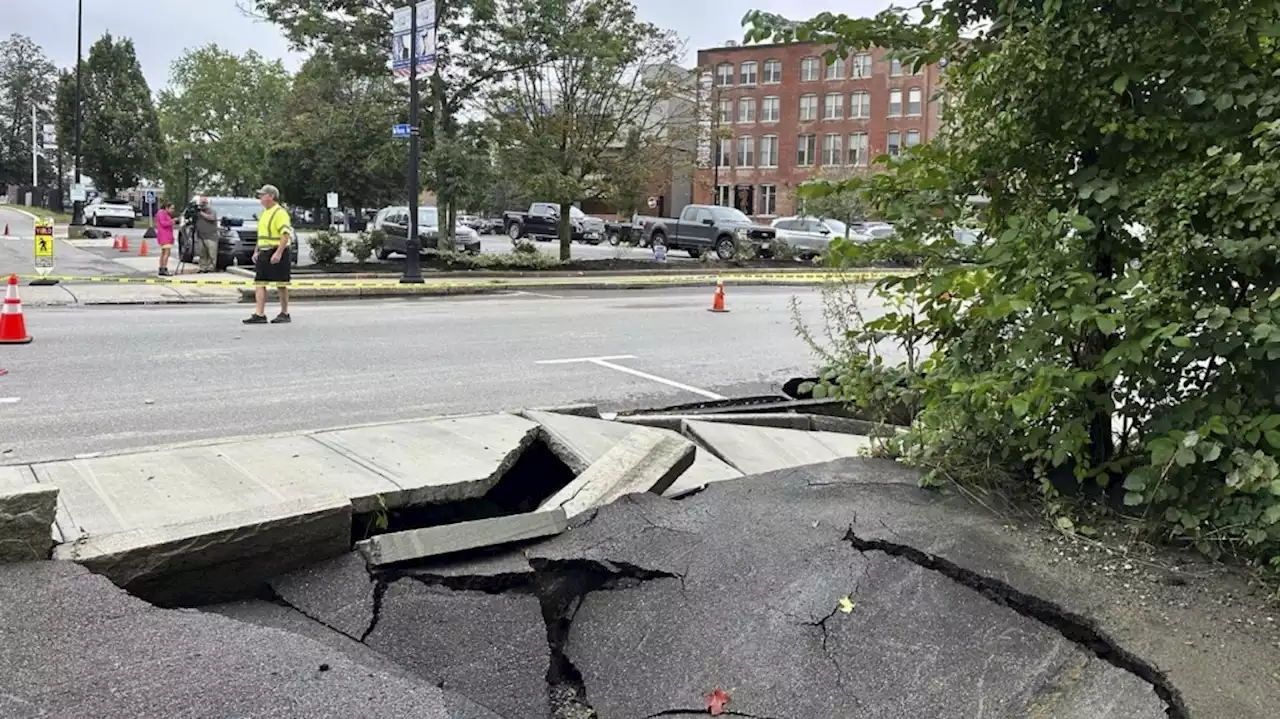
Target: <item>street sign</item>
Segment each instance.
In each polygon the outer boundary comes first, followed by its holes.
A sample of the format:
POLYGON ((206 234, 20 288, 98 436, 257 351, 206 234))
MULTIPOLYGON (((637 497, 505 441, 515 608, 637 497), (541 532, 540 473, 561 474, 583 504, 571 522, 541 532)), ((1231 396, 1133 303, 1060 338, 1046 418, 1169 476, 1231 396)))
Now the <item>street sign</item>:
POLYGON ((661 243, 657 243, 652 246, 655 261, 662 262, 666 261, 666 245, 661 243))
POLYGON ((411 134, 411 129, 409 124, 397 124, 392 126, 392 134, 393 138, 408 138, 411 134))
POLYGON ((327 195, 327 207, 332 210, 339 208, 339 198, 338 194, 330 191, 327 195))
POLYGON ((145 194, 145 200, 146 204, 150 206, 155 204, 156 197, 154 190, 148 189, 145 194))
POLYGON ((35 227, 33 248, 34 260, 34 266, 37 273, 43 277, 51 273, 54 268, 54 255, 53 222, 51 218, 36 223, 35 227))
POLYGON ((80 183, 75 183, 71 185, 70 193, 70 197, 73 202, 84 202, 86 199, 86 190, 84 185, 80 183))
POLYGON ((393 72, 396 77, 407 78, 410 73, 410 67, 416 63, 419 73, 430 74, 434 69, 436 61, 436 24, 434 0, 417 3, 417 53, 415 58, 410 58, 412 29, 411 18, 411 8, 407 6, 396 9, 393 16, 391 62, 393 72))

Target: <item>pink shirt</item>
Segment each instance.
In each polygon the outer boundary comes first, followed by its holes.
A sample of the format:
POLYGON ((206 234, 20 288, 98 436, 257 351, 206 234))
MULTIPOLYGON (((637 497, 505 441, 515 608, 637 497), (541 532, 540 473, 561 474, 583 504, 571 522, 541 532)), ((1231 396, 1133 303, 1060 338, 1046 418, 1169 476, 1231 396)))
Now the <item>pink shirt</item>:
POLYGON ((172 244, 174 241, 174 220, 166 210, 162 209, 157 212, 155 217, 156 223, 156 228, 157 244, 162 245, 172 244))

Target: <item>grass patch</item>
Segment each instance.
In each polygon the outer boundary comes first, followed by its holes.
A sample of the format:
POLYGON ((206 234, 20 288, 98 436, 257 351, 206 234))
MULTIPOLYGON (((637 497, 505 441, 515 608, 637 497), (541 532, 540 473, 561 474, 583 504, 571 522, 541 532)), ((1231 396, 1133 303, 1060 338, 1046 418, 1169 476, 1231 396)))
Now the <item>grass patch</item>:
POLYGON ((71 213, 54 211, 46 208, 23 205, 17 205, 16 207, 31 213, 42 219, 52 217, 56 224, 70 224, 72 216, 71 213))

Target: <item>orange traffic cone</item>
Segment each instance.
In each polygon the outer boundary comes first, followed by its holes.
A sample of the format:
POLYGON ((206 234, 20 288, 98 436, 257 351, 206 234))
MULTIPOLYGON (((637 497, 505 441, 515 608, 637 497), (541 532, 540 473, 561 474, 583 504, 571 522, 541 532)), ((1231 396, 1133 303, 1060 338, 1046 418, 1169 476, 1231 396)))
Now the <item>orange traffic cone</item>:
POLYGON ((716 288, 713 300, 713 304, 709 311, 719 313, 724 313, 730 311, 725 308, 725 294, 722 280, 718 278, 716 284, 716 288))
POLYGON ((148 247, 147 243, 145 239, 143 239, 138 256, 143 257, 148 256, 148 247))
POLYGON ((120 236, 119 249, 120 252, 128 252, 129 250, 128 241, 125 235, 120 236))
POLYGON ((119 250, 120 246, 120 239, 117 235, 117 237, 113 238, 113 242, 112 249, 119 250))
POLYGON ((18 277, 11 274, 8 281, 4 302, 0 310, 0 344, 26 344, 32 342, 32 337, 27 334, 20 299, 18 295, 18 277))

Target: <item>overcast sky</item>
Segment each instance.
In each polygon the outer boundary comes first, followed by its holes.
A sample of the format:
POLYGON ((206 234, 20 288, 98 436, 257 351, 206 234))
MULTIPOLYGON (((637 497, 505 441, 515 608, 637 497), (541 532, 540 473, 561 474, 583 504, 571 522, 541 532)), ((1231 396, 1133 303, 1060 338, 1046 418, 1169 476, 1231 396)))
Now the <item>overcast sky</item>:
MULTIPOLYGON (((251 48, 266 56, 282 58, 292 71, 300 60, 289 52, 286 41, 275 26, 253 20, 238 11, 235 0, 84 0, 84 51, 105 32, 133 38, 144 73, 154 91, 167 84, 169 64, 187 48, 214 43, 237 53, 251 48)), ((692 66, 696 48, 723 45, 727 40, 742 40, 741 17, 750 9, 778 12, 800 20, 831 9, 854 15, 871 15, 891 5, 890 0, 843 0, 834 4, 828 0, 636 0, 642 19, 676 31, 688 42, 686 65, 692 66)), ((62 68, 74 65, 76 49, 76 0, 0 0, 0 37, 16 32, 30 37, 44 48, 47 56, 62 68)))

